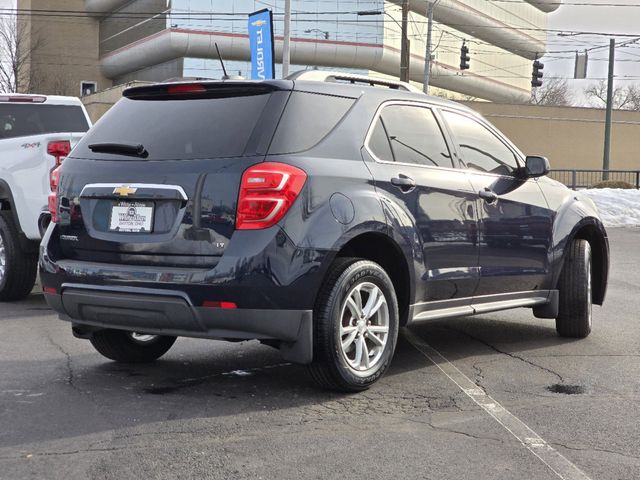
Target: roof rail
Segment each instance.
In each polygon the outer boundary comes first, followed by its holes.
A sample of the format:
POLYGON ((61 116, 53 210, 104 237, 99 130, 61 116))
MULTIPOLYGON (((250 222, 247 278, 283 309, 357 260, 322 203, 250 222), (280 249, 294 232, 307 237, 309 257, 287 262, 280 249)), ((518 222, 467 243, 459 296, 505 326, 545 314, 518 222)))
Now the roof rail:
POLYGON ((403 90, 414 93, 423 93, 421 90, 406 82, 378 78, 355 74, 330 71, 316 70, 301 70, 292 74, 287 77, 288 80, 296 80, 328 82, 347 82, 353 84, 359 83, 363 84, 367 84, 371 86, 384 86, 392 89, 403 90))

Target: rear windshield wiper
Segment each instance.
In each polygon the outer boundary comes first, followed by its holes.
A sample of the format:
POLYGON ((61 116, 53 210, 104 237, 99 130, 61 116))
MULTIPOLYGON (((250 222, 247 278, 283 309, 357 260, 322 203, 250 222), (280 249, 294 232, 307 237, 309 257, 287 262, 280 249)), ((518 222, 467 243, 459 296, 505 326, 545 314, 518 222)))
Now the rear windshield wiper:
POLYGON ((96 144, 91 144, 87 147, 94 153, 107 153, 138 157, 139 158, 147 158, 149 154, 143 145, 139 144, 137 145, 117 143, 98 143, 96 144))

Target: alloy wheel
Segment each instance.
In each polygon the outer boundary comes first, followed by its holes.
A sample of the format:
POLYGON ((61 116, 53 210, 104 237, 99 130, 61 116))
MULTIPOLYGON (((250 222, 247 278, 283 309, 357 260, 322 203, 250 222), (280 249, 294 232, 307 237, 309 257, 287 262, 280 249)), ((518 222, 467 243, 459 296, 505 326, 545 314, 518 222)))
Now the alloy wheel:
POLYGON ((340 349, 344 359, 353 372, 360 376, 368 376, 378 365, 382 357, 389 338, 389 309, 386 298, 382 290, 376 285, 370 282, 362 282, 355 286, 346 297, 341 310, 340 323, 340 349))

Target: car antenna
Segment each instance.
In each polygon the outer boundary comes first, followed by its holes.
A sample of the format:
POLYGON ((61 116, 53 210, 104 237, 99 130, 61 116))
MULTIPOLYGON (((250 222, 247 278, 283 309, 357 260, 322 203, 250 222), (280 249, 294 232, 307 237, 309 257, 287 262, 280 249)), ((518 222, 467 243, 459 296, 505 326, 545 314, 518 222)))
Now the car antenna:
POLYGON ((222 80, 241 80, 245 79, 241 76, 232 75, 232 76, 228 75, 225 66, 224 61, 221 55, 217 42, 216 41, 215 46, 221 65, 223 71, 223 75, 222 80))
POLYGON ((223 72, 223 79, 227 79, 229 78, 225 67, 224 62, 219 49, 217 42, 216 41, 215 46, 216 50, 220 61, 223 72))

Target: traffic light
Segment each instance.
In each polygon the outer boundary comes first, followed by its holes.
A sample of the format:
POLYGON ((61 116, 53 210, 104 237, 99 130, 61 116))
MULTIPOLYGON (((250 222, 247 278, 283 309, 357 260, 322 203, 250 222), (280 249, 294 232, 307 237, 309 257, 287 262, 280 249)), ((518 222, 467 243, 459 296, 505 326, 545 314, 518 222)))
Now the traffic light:
POLYGON ((540 62, 537 58, 533 63, 533 69, 531 83, 531 87, 538 87, 542 86, 543 82, 542 81, 544 64, 540 62))
POLYGON ((470 68, 469 65, 470 58, 469 53, 469 49, 464 42, 461 48, 460 61, 460 70, 465 70, 470 68))

